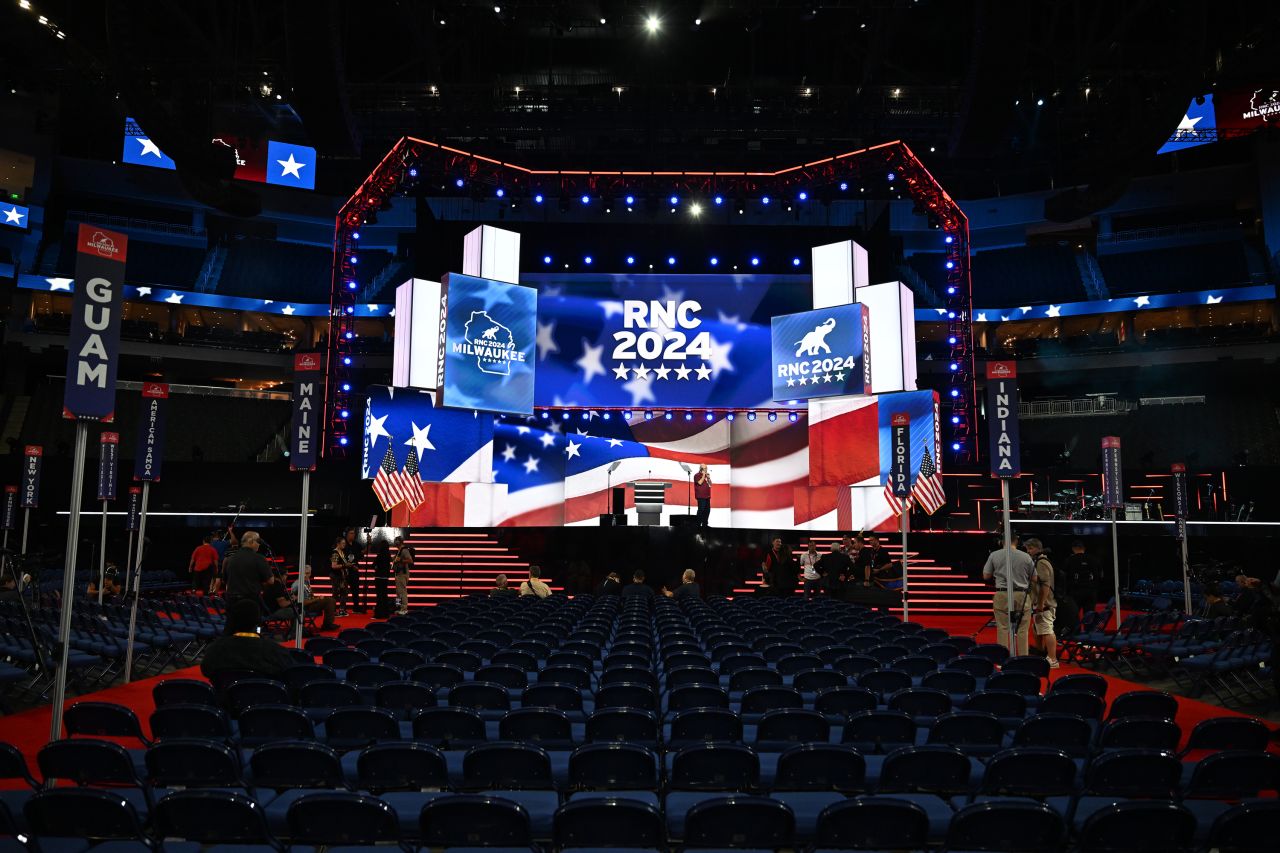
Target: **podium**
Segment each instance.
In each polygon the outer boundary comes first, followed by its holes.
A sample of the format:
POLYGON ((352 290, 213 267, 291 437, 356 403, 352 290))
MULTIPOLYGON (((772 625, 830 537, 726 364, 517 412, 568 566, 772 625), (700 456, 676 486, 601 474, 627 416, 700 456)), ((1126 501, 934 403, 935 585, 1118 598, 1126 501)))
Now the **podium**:
POLYGON ((665 501, 665 491, 673 486, 672 482, 652 480, 636 480, 627 485, 633 490, 634 502, 637 513, 637 524, 642 525, 660 525, 661 514, 665 501))

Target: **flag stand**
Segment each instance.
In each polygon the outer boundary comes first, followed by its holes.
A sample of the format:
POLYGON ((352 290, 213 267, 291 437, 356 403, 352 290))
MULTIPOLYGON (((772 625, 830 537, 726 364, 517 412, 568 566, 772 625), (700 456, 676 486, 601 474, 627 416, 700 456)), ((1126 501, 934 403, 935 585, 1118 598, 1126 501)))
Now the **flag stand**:
POLYGON ((1111 532, 1113 559, 1115 610, 1116 625, 1118 629, 1122 621, 1121 594, 1119 567, 1118 539, 1116 509, 1114 505, 1110 510, 1111 532))
MULTIPOLYGON (((75 588, 75 574, 79 539, 80 507, 83 485, 87 438, 87 421, 78 419, 76 424, 66 550, 60 610, 58 662, 55 680, 49 741, 54 741, 60 737, 65 699, 70 638, 75 588)), ((26 520, 24 517, 24 532, 23 553, 26 553, 26 520)))
POLYGON ((29 525, 30 507, 24 509, 22 536, 20 554, 25 557, 28 549, 28 535, 29 525))
POLYGON ((298 563, 298 593, 295 604, 297 608, 295 630, 295 647, 301 649, 303 645, 303 625, 305 617, 305 602, 303 593, 306 586, 305 571, 308 564, 307 553, 309 493, 310 470, 303 470, 302 479, 300 529, 300 537, 298 563))
POLYGON ((101 523, 101 532, 99 561, 98 604, 101 605, 104 599, 105 569, 106 561, 105 554, 105 550, 107 542, 107 526, 108 504, 107 500, 102 500, 101 523))
POLYGON ((1006 580, 1006 616, 1008 623, 1008 646, 1011 656, 1019 655, 1018 641, 1022 625, 1015 623, 1015 612, 1021 617, 1021 610, 1015 611, 1014 598, 1014 589, 1012 579, 1012 565, 1013 557, 1009 479, 1001 477, 1001 489, 1003 520, 1003 531, 1006 580))
POLYGON ((909 508, 906 500, 903 500, 903 512, 900 514, 901 522, 902 552, 901 564, 902 572, 902 586, 903 622, 909 621, 909 612, 908 595, 909 591, 908 570, 908 526, 909 508))
POLYGON ((126 684, 131 683, 137 615, 140 593, 140 582, 141 566, 145 544, 145 534, 149 497, 150 480, 144 480, 142 486, 141 508, 136 552, 134 556, 134 566, 130 579, 132 591, 132 602, 124 678, 126 684))

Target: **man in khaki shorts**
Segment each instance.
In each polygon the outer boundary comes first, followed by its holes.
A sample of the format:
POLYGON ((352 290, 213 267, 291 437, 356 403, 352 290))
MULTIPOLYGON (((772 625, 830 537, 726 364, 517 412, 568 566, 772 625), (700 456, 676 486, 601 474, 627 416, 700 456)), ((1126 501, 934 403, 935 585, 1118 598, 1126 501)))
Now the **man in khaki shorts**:
POLYGON ((1054 582, 1054 569, 1046 554, 1041 541, 1035 538, 1029 538, 1024 545, 1033 562, 1033 571, 1030 597, 1033 602, 1033 624, 1035 634, 1042 646, 1051 668, 1059 667, 1054 629, 1054 624, 1056 617, 1056 599, 1053 592, 1054 582))
POLYGON ((1024 654, 1027 650, 1027 628, 1030 621, 1031 600, 1029 586, 1033 571, 1032 559, 1027 553, 1018 549, 1019 537, 1014 533, 1011 542, 1012 551, 999 548, 990 554, 983 568, 983 577, 987 580, 994 580, 993 613, 997 628, 997 642, 1007 647, 1012 654, 1024 654), (1017 627, 1012 636, 1015 642, 1011 645, 1010 618, 1011 614, 1008 593, 1010 576, 1013 589, 1013 617, 1017 627))

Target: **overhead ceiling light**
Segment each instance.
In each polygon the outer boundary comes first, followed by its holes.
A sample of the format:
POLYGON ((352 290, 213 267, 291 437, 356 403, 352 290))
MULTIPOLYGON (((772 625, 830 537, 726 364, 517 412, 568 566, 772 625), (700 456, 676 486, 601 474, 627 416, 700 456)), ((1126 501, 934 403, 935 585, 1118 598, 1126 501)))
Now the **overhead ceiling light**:
POLYGON ((601 25, 606 25, 607 21, 605 17, 600 17, 599 21, 601 25))
POLYGON ((695 202, 691 205, 689 209, 692 216, 697 217, 702 213, 702 207, 700 203, 695 202))
POLYGON ((655 15, 650 14, 645 21, 646 30, 652 35, 661 29, 661 20, 655 15))

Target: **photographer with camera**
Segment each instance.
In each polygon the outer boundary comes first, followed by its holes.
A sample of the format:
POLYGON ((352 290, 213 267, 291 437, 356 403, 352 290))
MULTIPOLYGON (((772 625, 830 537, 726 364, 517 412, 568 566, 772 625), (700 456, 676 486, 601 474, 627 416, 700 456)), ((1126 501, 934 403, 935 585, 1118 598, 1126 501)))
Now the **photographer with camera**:
POLYGON ((1026 550, 1033 562, 1033 571, 1030 581, 1030 596, 1032 600, 1032 620, 1034 633, 1049 663, 1050 669, 1059 667, 1057 656, 1057 644, 1054 624, 1057 604, 1054 594, 1054 569, 1040 540, 1036 538, 1028 538, 1025 544, 1026 550))

